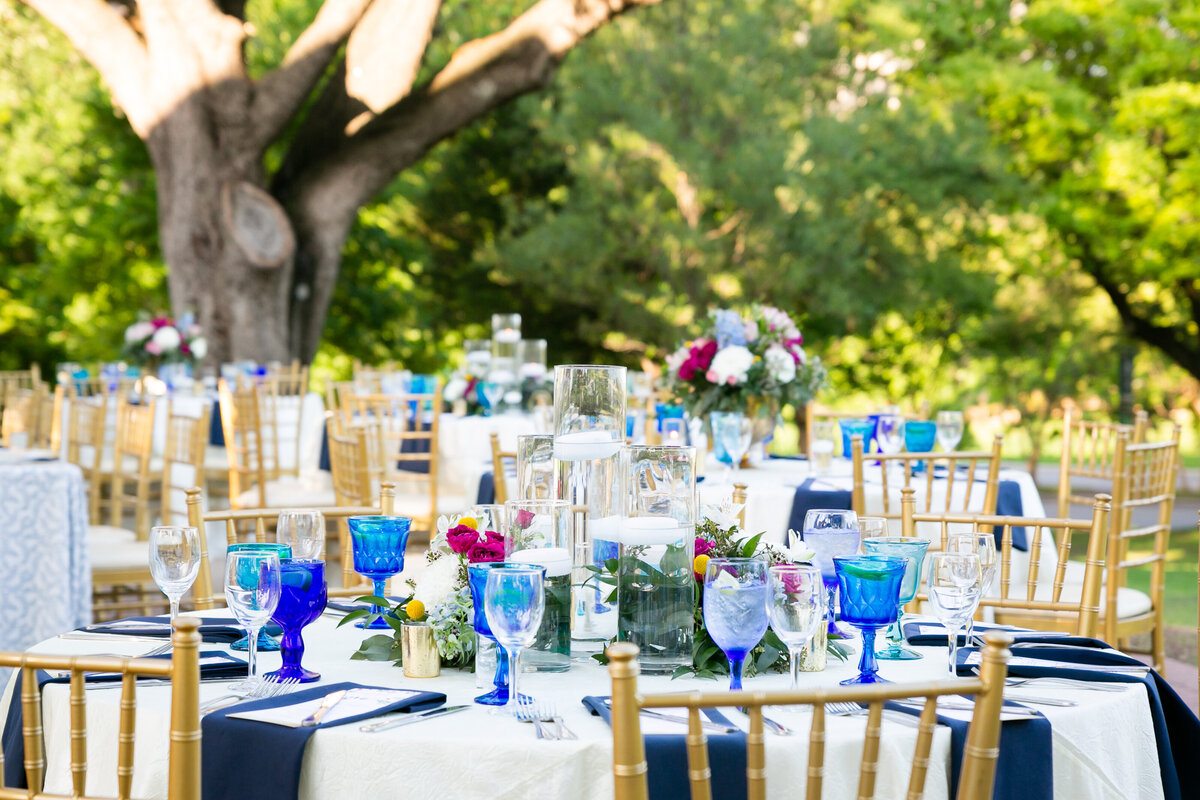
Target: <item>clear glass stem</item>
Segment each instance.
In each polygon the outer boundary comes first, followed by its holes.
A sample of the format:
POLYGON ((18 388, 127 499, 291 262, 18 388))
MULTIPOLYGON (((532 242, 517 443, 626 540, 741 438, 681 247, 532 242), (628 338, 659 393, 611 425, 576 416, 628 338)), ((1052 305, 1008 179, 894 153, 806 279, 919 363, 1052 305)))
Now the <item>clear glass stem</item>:
MULTIPOLYGON (((509 674, 509 700, 508 704, 513 707, 514 715, 516 712, 516 704, 520 702, 518 691, 518 676, 520 672, 520 657, 522 648, 517 647, 512 650, 509 674)), ((501 648, 506 651, 508 648, 501 648)))
POLYGON ((948 661, 949 677, 957 677, 956 664, 956 658, 958 634, 960 626, 956 624, 952 628, 950 624, 945 624, 948 636, 948 661))
POLYGON ((826 583, 827 599, 827 620, 828 628, 832 630, 835 626, 836 602, 837 582, 830 584, 826 583))
POLYGON ((799 691, 799 680, 801 656, 804 645, 796 647, 789 644, 789 657, 791 668, 791 691, 799 691))
POLYGON ((898 607, 897 612, 897 620, 890 625, 887 634, 887 639, 891 642, 897 645, 902 645, 904 641, 901 623, 904 611, 902 607, 898 607))
MULTIPOLYGON (((386 579, 373 579, 373 595, 377 597, 384 597, 386 590, 386 579)), ((371 609, 371 614, 382 616, 385 611, 384 607, 372 604, 371 609)))
POLYGON ((179 614, 179 607, 181 598, 178 596, 174 596, 168 595, 170 606, 170 620, 173 622, 179 614))
POLYGON ((965 640, 964 644, 969 647, 972 646, 972 642, 974 622, 974 616, 972 613, 972 616, 968 617, 965 624, 965 640))
POLYGON ((730 691, 742 690, 742 671, 745 658, 745 653, 737 653, 739 654, 727 655, 730 673, 730 691))
POLYGON ((257 670, 256 663, 258 639, 260 627, 251 627, 247 626, 247 635, 249 640, 248 651, 248 678, 251 682, 257 678, 257 670))

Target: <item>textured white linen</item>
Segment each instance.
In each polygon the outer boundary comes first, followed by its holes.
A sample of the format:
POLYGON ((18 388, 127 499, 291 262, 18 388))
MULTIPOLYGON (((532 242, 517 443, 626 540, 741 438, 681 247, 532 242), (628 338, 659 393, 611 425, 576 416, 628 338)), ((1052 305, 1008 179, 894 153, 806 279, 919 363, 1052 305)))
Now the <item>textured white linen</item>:
MULTIPOLYGON (((572 798, 611 799, 611 729, 581 707, 581 696, 609 694, 609 675, 598 665, 574 664, 568 674, 522 674, 522 691, 555 701, 579 741, 538 742, 531 727, 489 713, 482 708, 377 734, 359 733, 357 724, 318 731, 310 741, 303 761, 300 800, 343 800, 347 797, 441 798, 472 799, 572 798)), ((1153 731, 1144 687, 1137 683, 1120 693, 1023 686, 1021 691, 1074 700, 1081 705, 1071 708, 1039 707, 1053 723, 1055 799, 1162 798, 1153 731)), ((322 673, 322 684, 351 680, 365 685, 443 691, 451 704, 469 702, 478 692, 471 674, 446 669, 439 679, 410 680, 388 664, 348 661, 364 634, 352 628, 334 629, 335 620, 325 616, 308 629, 305 665, 322 673)), ((139 690, 134 797, 165 798, 169 687, 147 687, 139 690)), ((114 793, 119 690, 88 691, 89 794, 114 793)), ((828 719, 825 800, 850 800, 855 792, 866 717, 828 719)), ((767 736, 768 797, 794 798, 805 777, 808 713, 777 711, 774 716, 802 732, 794 737, 767 736)), ((44 693, 49 772, 48 791, 70 791, 67 687, 51 686, 44 693)), ((877 798, 904 798, 916 730, 885 719, 877 798)), ((927 680, 944 676, 945 649, 921 647, 925 660, 882 663, 881 674, 894 681, 927 680)), ((947 798, 949 732, 940 728, 934 739, 925 797, 933 800, 947 798)), ((37 648, 46 652, 145 651, 150 643, 50 640, 37 648)), ((638 685, 645 692, 721 688, 711 681, 642 676, 638 685)), ((804 687, 829 686, 854 674, 856 664, 832 661, 825 672, 801 675, 804 687)), ((771 675, 746 680, 747 689, 787 687, 787 676, 771 675)), ((202 684, 201 701, 226 694, 226 684, 202 684)), ((260 654, 262 668, 274 669, 281 661, 277 653, 260 654)), ((12 685, 0 700, 0 720, 5 712, 12 685)), ((730 711, 729 719, 745 728, 745 717, 730 711)))
POLYGON ((11 460, 0 466, 0 650, 24 649, 61 631, 87 624, 91 618, 91 577, 87 547, 88 524, 85 491, 80 469, 64 462, 15 463, 11 460))

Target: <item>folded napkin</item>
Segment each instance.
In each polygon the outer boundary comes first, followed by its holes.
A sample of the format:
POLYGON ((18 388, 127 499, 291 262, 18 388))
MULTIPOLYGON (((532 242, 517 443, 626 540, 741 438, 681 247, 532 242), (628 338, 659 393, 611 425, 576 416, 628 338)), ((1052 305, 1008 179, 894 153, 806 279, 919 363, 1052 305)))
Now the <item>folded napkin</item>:
MULTIPOLYGON (((1015 643, 1021 642, 1079 646, 1104 649, 1110 646, 1100 640, 1063 633, 1043 632, 1003 626, 981 624, 977 622, 974 626, 974 634, 979 637, 991 630, 1005 631, 1011 635, 1015 643)), ((947 646, 948 638, 945 628, 941 623, 928 621, 913 621, 902 623, 904 638, 910 645, 941 647, 947 646)), ((959 629, 958 642, 959 647, 966 647, 965 630, 959 629)))
MULTIPOLYGON (((1022 648, 1017 657, 1010 661, 1007 674, 1020 677, 1057 677, 1088 681, 1143 683, 1146 687, 1155 734, 1165 800, 1181 800, 1187 797, 1200 797, 1200 760, 1195 757, 1200 751, 1200 720, 1158 673, 1153 670, 1140 674, 1072 668, 1073 663, 1081 666, 1146 667, 1143 663, 1123 653, 1084 646, 1022 648)), ((965 648, 957 654, 960 672, 969 671, 977 648, 965 648)))
MULTIPOLYGON (((133 636, 169 638, 173 632, 168 616, 158 617, 135 617, 90 625, 78 630, 94 633, 120 634, 133 636)), ((227 644, 237 641, 246 635, 246 631, 229 618, 216 617, 214 618, 200 618, 199 631, 204 642, 227 644)), ((263 630, 269 635, 281 635, 282 629, 274 623, 268 623, 263 630)))
POLYGON ((210 418, 209 444, 216 447, 224 447, 225 443, 222 420, 219 404, 219 400, 214 400, 210 418))
MULTIPOLYGON (((998 488, 996 514, 1002 516, 1024 516, 1020 487, 1019 483, 1015 481, 999 481, 998 488)), ((1027 552, 1028 546, 1025 526, 1012 526, 1012 545, 1014 549, 1027 552)), ((997 525, 994 529, 997 551, 1002 546, 1003 528, 997 525)))
MULTIPOLYGON (((688 796, 690 791, 686 751, 686 726, 679 725, 679 734, 652 734, 643 736, 648 769, 647 777, 650 800, 671 800, 688 796)), ((741 732, 721 735, 707 734, 709 762, 712 767, 712 796, 724 800, 743 800, 747 795, 746 772, 746 735, 741 732)), ((587 696, 581 701, 593 714, 601 717, 611 725, 611 712, 605 703, 611 698, 599 696, 587 696)), ((703 713, 712 721, 724 725, 731 725, 730 721, 715 709, 704 709, 703 713)))
POLYGON ((476 505, 492 505, 495 501, 495 485, 494 476, 492 471, 487 471, 481 475, 477 492, 476 505))
POLYGON ((852 492, 848 490, 815 488, 817 479, 809 478, 804 480, 795 491, 791 513, 789 519, 789 528, 798 532, 803 531, 804 519, 808 511, 814 509, 852 509, 852 492))
POLYGON ((398 701, 362 714, 333 718, 316 726, 294 727, 238 718, 231 715, 312 702, 340 689, 383 689, 346 682, 319 686, 269 699, 247 702, 213 712, 202 718, 202 800, 295 800, 298 796, 301 765, 308 739, 320 728, 338 726, 397 711, 410 712, 435 708, 445 703, 447 697, 441 693, 417 691, 398 701))
MULTIPOLYGON (((1036 717, 1002 719, 997 764, 992 796, 993 800, 1053 800, 1052 731, 1050 721, 1039 713, 1036 717)), ((970 723, 970 712, 956 712, 938 709, 937 721, 951 730, 950 797, 955 797, 970 723)), ((920 708, 888 702, 884 706, 916 716, 921 714, 920 708)), ((1008 707, 1025 707, 1007 700, 1004 705, 1008 707)))
MULTIPOLYGON (((23 672, 16 671, 14 688, 0 740, 0 745, 4 758, 4 784, 11 788, 27 788, 24 766, 23 711, 21 697, 23 672)), ((245 677, 248 669, 248 663, 222 651, 200 651, 200 679, 212 679, 245 677)), ((43 671, 36 671, 36 678, 40 691, 47 683, 69 683, 69 677, 57 677, 43 671)), ((92 683, 119 681, 121 676, 115 673, 85 675, 85 682, 92 683)), ((150 657, 161 659, 170 659, 170 654, 150 657)))

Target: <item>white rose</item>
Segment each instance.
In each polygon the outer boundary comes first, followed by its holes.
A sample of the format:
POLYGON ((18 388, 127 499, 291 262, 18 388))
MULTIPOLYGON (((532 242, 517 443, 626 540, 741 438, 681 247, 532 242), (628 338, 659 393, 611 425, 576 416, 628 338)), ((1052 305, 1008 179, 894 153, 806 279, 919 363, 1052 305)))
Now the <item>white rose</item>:
POLYGON ((788 351, 777 345, 772 345, 766 352, 764 358, 768 372, 773 379, 782 384, 790 383, 796 377, 796 367, 794 359, 788 351))
POLYGON ((182 340, 180 334, 174 327, 169 326, 165 326, 156 330, 151 340, 165 353, 170 352, 179 348, 182 340))
POLYGON ((462 398, 467 388, 467 381, 459 377, 455 377, 448 381, 443 391, 445 401, 452 403, 462 398))
POLYGON ((125 334, 125 340, 127 344, 132 344, 140 342, 153 334, 154 329, 151 323, 143 321, 134 323, 127 328, 125 334))
POLYGON ((197 359, 203 359, 207 353, 207 342, 202 336, 193 340, 189 345, 193 356, 197 359))
POLYGON ((718 351, 711 364, 707 376, 712 383, 735 385, 746 381, 748 371, 754 362, 754 356, 745 346, 732 345, 718 351))
POLYGON ((413 598, 420 601, 427 610, 436 608, 446 602, 455 589, 461 562, 459 558, 452 556, 444 556, 427 565, 418 578, 413 598))

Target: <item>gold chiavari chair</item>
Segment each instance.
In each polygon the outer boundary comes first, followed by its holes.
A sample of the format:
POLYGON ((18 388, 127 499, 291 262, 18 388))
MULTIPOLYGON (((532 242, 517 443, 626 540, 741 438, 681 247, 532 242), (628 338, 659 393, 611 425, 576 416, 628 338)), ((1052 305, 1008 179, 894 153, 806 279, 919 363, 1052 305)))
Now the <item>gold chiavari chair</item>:
POLYGON ((901 520, 903 511, 898 493, 902 496, 904 489, 922 486, 920 507, 928 512, 938 506, 944 511, 994 513, 997 504, 1003 436, 996 435, 991 451, 956 451, 948 453, 908 453, 864 455, 862 437, 857 435, 852 438, 853 483, 852 507, 859 516, 867 514, 865 471, 867 461, 880 461, 880 475, 882 483, 881 509, 872 508, 868 512, 873 516, 881 516, 891 520, 901 520), (925 471, 923 475, 914 469, 923 462, 925 471), (980 471, 986 467, 986 479, 980 482, 980 471))
POLYGON ((692 800, 708 800, 712 797, 707 742, 702 725, 701 708, 744 708, 750 719, 747 741, 747 792, 749 800, 766 800, 766 771, 763 707, 770 705, 812 705, 813 711, 809 734, 807 782, 804 796, 810 800, 820 800, 823 787, 827 704, 837 702, 868 703, 866 734, 861 758, 856 797, 865 800, 873 799, 879 763, 881 723, 884 702, 909 698, 925 697, 912 761, 907 797, 923 797, 939 698, 961 694, 974 696, 975 703, 958 781, 957 800, 991 800, 1000 734, 1000 717, 1011 637, 998 631, 988 632, 978 678, 852 687, 837 686, 799 691, 683 692, 643 695, 637 691, 637 647, 629 643, 612 644, 607 650, 612 689, 613 774, 616 800, 648 800, 648 767, 640 724, 641 709, 687 708, 688 712, 687 760, 692 800))
MULTIPOLYGON (((327 438, 336 505, 340 507, 361 507, 370 506, 378 494, 373 487, 373 477, 369 461, 370 424, 361 424, 343 432, 337 430, 334 415, 330 414, 327 423, 327 438)), ((343 585, 348 587, 359 583, 353 570, 349 528, 345 518, 341 517, 336 520, 338 533, 337 557, 340 561, 343 585)), ((332 560, 327 546, 327 562, 332 560)))
POLYGON ((438 437, 440 412, 443 406, 442 388, 439 382, 431 392, 390 395, 355 395, 342 398, 351 410, 349 414, 343 413, 342 425, 346 427, 371 423, 367 440, 369 464, 374 480, 394 482, 397 487, 396 507, 398 512, 413 518, 413 530, 430 531, 440 509, 457 512, 469 504, 465 497, 444 495, 439 498, 438 475, 438 437))
MULTIPOLYGON (((268 530, 274 528, 281 508, 234 509, 215 511, 203 511, 202 489, 195 487, 187 491, 187 501, 189 524, 201 531, 201 561, 192 592, 196 609, 211 609, 224 600, 224 594, 214 587, 207 533, 208 523, 220 523, 225 526, 226 546, 245 540, 259 542, 269 541, 268 530)), ((331 519, 343 522, 350 516, 379 514, 394 515, 394 485, 385 482, 379 489, 379 505, 347 506, 320 509, 327 522, 331 519)), ((345 582, 342 587, 330 587, 329 595, 335 597, 356 597, 371 593, 372 587, 369 581, 361 581, 357 583, 345 582)), ((343 570, 343 575, 348 574, 351 582, 356 578, 356 572, 343 570)), ((342 543, 343 553, 351 553, 348 541, 342 543)))
POLYGON ((284 476, 299 477, 301 456, 301 433, 303 426, 303 403, 308 390, 308 368, 299 366, 297 362, 295 371, 282 372, 259 379, 257 385, 262 431, 264 461, 268 480, 274 480, 284 476))
POLYGON ((193 403, 172 398, 168 410, 161 482, 161 517, 164 525, 189 525, 185 492, 192 486, 205 486, 205 461, 211 422, 211 405, 205 398, 193 403))
MULTIPOLYGON (((913 490, 907 488, 904 492, 903 536, 918 536, 918 525, 936 525, 940 534, 930 549, 945 549, 948 536, 958 532, 991 532, 1001 528, 1001 543, 997 550, 998 592, 983 597, 979 606, 993 608, 997 623, 1025 626, 1041 630, 1059 630, 1094 638, 1099 630, 1099 615, 1112 498, 1108 495, 1095 495, 1092 519, 1057 519, 975 513, 917 512, 913 490), (1025 528, 1029 561, 1023 580, 1014 580, 1013 527, 1025 528), (1073 540, 1078 535, 1088 536, 1086 556, 1081 583, 1073 574, 1071 556, 1073 540), (1038 562, 1046 536, 1053 537, 1056 560, 1053 575, 1043 576, 1038 562)), ((916 597, 919 603, 927 598, 923 592, 916 597)))
POLYGON ((21 669, 22 693, 24 764, 28 789, 5 787, 0 753, 0 800, 56 799, 98 800, 85 792, 88 776, 85 672, 121 673, 122 677, 118 736, 113 738, 117 751, 117 796, 130 798, 134 771, 137 676, 170 679, 171 687, 168 783, 168 800, 201 800, 201 731, 199 709, 199 619, 181 615, 173 623, 171 659, 52 655, 0 652, 0 666, 21 669), (44 789, 47 768, 41 696, 36 677, 37 670, 70 671, 70 767, 72 790, 69 795, 47 794, 44 789))
POLYGON ((3 400, 3 415, 0 419, 0 442, 6 447, 33 447, 39 424, 39 413, 41 409, 40 395, 47 390, 40 384, 28 389, 12 384, 6 388, 3 400))
POLYGON ((1149 633, 1154 667, 1161 672, 1165 667, 1163 610, 1165 601, 1166 565, 1174 504, 1179 455, 1180 428, 1175 424, 1171 439, 1161 442, 1128 444, 1126 438, 1129 432, 1119 431, 1113 466, 1115 480, 1113 518, 1110 528, 1105 593, 1102 615, 1104 638, 1128 651, 1133 647, 1126 638, 1142 633, 1149 633), (1146 567, 1151 569, 1149 592, 1143 593, 1126 586, 1129 571, 1146 567), (1154 512, 1158 513, 1153 524, 1135 526, 1133 520, 1134 511, 1154 512), (1130 549, 1149 541, 1149 549, 1130 549))
POLYGON ((33 447, 46 449, 56 454, 60 453, 61 445, 64 391, 60 384, 51 392, 48 387, 42 386, 38 401, 37 428, 34 436, 33 447))
POLYGON ((510 475, 515 475, 517 453, 501 450, 498 432, 491 432, 490 439, 492 456, 495 503, 502 505, 509 499, 508 482, 510 475))
POLYGON ((1064 411, 1057 497, 1057 513, 1059 517, 1069 517, 1071 504, 1086 505, 1092 501, 1089 496, 1075 493, 1072 487, 1072 479, 1083 479, 1089 481, 1091 490, 1115 493, 1116 464, 1115 459, 1121 434, 1125 434, 1126 442, 1143 443, 1148 426, 1148 416, 1145 411, 1137 411, 1133 426, 1116 423, 1081 420, 1078 410, 1070 407, 1064 411))
POLYGON ((100 524, 100 490, 104 474, 102 465, 104 452, 107 410, 107 400, 104 396, 90 397, 77 397, 73 398, 69 408, 67 431, 67 460, 79 467, 87 484, 89 517, 89 522, 94 525, 100 524))
POLYGON ((0 421, 2 421, 7 400, 8 391, 12 389, 31 390, 42 384, 40 373, 40 368, 36 363, 26 370, 18 370, 0 371, 0 421))
POLYGON ((139 539, 148 539, 150 526, 150 492, 156 398, 148 398, 138 405, 131 404, 121 397, 118 401, 116 435, 110 493, 108 500, 109 511, 108 524, 113 527, 123 527, 127 513, 131 513, 134 522, 133 529, 139 539))
POLYGON ((748 501, 748 485, 744 483, 734 483, 732 495, 732 503, 738 509, 737 518, 739 530, 744 530, 746 513, 746 505, 748 501))

